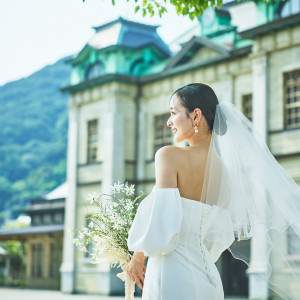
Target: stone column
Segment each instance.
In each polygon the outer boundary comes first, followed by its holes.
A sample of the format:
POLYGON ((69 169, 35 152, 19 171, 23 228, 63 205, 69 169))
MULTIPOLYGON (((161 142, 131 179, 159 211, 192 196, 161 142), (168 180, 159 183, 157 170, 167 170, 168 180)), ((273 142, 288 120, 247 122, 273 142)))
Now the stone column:
POLYGON ((137 181, 145 179, 146 175, 145 165, 146 157, 146 147, 147 143, 146 142, 146 138, 145 134, 147 133, 146 127, 147 123, 147 115, 142 105, 140 106, 141 110, 138 112, 138 135, 139 137, 137 142, 138 142, 137 150, 139 153, 138 152, 137 171, 137 178, 135 179, 139 180, 137 181))
POLYGON ((69 122, 68 143, 67 166, 67 173, 68 195, 66 199, 65 210, 64 236, 63 247, 63 259, 60 271, 61 271, 61 291, 68 293, 72 293, 74 289, 75 249, 72 240, 72 234, 70 234, 70 230, 75 230, 76 208, 76 198, 77 176, 77 160, 78 138, 78 109, 75 104, 70 103, 69 108, 69 122))
MULTIPOLYGON (((124 181, 125 177, 125 116, 124 99, 113 96, 113 97, 107 100, 108 105, 107 110, 103 115, 101 123, 103 132, 103 145, 104 157, 103 162, 102 189, 101 193, 111 194, 111 186, 118 181, 124 181)), ((111 270, 109 266, 105 263, 97 265, 98 277, 98 290, 100 294, 105 294, 122 292, 123 288, 123 281, 118 282, 119 285, 114 284, 116 275, 111 270)))
POLYGON ((110 102, 108 111, 104 114, 102 126, 104 133, 104 146, 103 144, 104 152, 103 171, 102 192, 111 193, 110 187, 119 180, 125 180, 125 147, 124 149, 125 142, 124 140, 125 136, 125 132, 124 111, 122 108, 122 99, 117 99, 115 98, 107 100, 110 102))
MULTIPOLYGON (((267 58, 264 54, 259 56, 254 56, 252 61, 253 91, 253 124, 263 138, 267 141, 268 123, 267 113, 268 101, 268 71, 267 58)), ((262 300, 268 299, 268 287, 266 282, 264 279, 266 274, 267 268, 266 238, 264 232, 258 226, 255 230, 255 235, 251 240, 251 249, 250 264, 248 269, 249 279, 249 299, 262 300)))
POLYGON ((43 244, 43 261, 42 259, 43 269, 42 267, 43 278, 47 279, 48 277, 49 279, 49 274, 50 274, 49 270, 50 264, 50 246, 48 238, 46 239, 44 239, 43 244))
POLYGON ((43 245, 43 266, 44 264, 43 273, 43 278, 45 278, 45 279, 50 277, 50 262, 51 252, 50 250, 51 244, 48 238, 44 240, 43 245))
POLYGON ((32 262, 33 264, 32 259, 32 245, 29 241, 27 245, 28 246, 27 249, 27 256, 26 273, 26 279, 28 279, 32 277, 32 262))
POLYGON ((231 75, 230 77, 226 79, 223 83, 222 90, 222 101, 224 101, 228 102, 233 103, 233 80, 231 75))

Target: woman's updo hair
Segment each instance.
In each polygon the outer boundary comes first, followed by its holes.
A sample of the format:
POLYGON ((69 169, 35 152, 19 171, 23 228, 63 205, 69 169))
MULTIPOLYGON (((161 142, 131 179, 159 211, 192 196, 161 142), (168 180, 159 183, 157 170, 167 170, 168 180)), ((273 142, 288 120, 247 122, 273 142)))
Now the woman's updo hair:
POLYGON ((181 105, 185 107, 187 116, 197 108, 200 109, 205 119, 209 129, 212 133, 214 123, 216 108, 219 102, 212 88, 204 84, 198 83, 193 83, 184 86, 176 90, 172 95, 178 96, 181 105))

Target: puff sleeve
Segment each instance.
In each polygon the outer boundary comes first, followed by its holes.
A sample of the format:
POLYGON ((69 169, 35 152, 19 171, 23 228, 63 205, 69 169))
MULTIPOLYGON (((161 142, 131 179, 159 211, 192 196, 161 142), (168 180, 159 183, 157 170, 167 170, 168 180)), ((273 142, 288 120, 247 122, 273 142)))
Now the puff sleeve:
POLYGON ((178 189, 174 188, 169 188, 155 189, 141 202, 139 206, 131 228, 130 228, 127 242, 129 251, 144 252, 145 256, 165 255, 175 249, 179 237, 182 220, 182 205, 180 195, 178 189))
POLYGON ((212 206, 212 207, 208 214, 204 224, 204 242, 205 246, 214 262, 216 262, 222 253, 231 246, 235 239, 234 234, 233 225, 230 214, 227 210, 220 208, 216 206, 212 206))

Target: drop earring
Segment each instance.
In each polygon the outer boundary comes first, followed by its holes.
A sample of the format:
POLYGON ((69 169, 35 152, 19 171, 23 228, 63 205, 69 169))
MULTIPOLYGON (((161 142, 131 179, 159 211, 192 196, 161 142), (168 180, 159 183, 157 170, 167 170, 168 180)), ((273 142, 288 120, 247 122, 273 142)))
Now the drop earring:
POLYGON ((198 124, 195 123, 194 126, 195 133, 198 133, 198 127, 197 129, 198 124))

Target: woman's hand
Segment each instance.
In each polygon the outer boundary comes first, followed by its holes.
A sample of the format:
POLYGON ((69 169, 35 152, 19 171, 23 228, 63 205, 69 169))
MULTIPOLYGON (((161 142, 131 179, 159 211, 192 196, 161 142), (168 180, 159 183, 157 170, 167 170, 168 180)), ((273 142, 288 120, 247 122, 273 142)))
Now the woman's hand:
POLYGON ((132 258, 127 267, 126 270, 129 275, 134 282, 139 286, 141 290, 143 290, 144 278, 144 274, 146 271, 146 269, 144 265, 144 261, 146 257, 147 256, 144 256, 143 252, 135 252, 132 257, 132 258))

